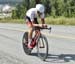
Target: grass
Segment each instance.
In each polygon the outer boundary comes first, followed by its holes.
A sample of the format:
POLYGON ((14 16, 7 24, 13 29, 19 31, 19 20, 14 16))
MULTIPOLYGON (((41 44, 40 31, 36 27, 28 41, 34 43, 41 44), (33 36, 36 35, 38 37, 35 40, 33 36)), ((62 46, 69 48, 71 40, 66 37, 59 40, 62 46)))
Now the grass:
MULTIPOLYGON (((46 24, 59 25, 75 25, 75 18, 70 18, 60 17, 56 18, 50 17, 46 17, 45 22, 46 20, 46 24)), ((25 23, 25 20, 23 19, 0 19, 0 23, 21 23, 21 24, 25 23)))
POLYGON ((60 25, 75 25, 75 18, 68 18, 62 17, 56 18, 48 17, 46 18, 46 22, 47 24, 60 25))
POLYGON ((0 19, 0 23, 21 23, 21 24, 25 23, 24 19, 0 19))

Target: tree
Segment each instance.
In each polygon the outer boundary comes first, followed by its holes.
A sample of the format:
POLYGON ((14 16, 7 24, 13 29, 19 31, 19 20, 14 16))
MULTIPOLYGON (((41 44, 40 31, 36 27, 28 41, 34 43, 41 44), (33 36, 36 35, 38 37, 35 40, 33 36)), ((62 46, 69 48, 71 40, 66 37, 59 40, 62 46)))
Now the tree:
POLYGON ((55 17, 58 16, 72 17, 75 17, 75 0, 23 0, 23 2, 22 3, 17 5, 16 8, 17 9, 12 12, 13 14, 12 13, 13 16, 11 17, 15 18, 13 17, 18 18, 23 18, 24 17, 27 10, 31 8, 37 6, 35 5, 40 3, 44 5, 45 7, 45 14, 51 16, 55 17))
POLYGON ((41 3, 41 0, 35 0, 36 5, 37 4, 41 3))
POLYGON ((12 18, 24 18, 26 11, 29 9, 29 5, 28 5, 29 4, 29 0, 23 0, 23 2, 19 4, 16 5, 16 10, 15 10, 12 12, 12 18), (26 2, 28 2, 26 3, 26 2), (28 4, 27 3, 28 3, 28 4))

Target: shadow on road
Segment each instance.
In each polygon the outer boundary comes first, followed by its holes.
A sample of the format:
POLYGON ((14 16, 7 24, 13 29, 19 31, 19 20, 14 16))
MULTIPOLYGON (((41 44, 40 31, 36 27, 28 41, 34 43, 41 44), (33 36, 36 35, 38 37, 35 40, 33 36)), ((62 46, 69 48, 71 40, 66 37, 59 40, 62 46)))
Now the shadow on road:
MULTIPOLYGON (((48 54, 48 57, 45 62, 58 63, 62 63, 74 61, 75 63, 75 54, 62 54, 58 55, 54 54, 56 55, 50 54, 48 54)), ((36 56, 37 58, 37 53, 32 53, 31 56, 36 56)))
POLYGON ((55 55, 49 54, 48 56, 48 60, 46 60, 46 62, 59 63, 63 63, 68 62, 75 61, 75 54, 65 54, 55 55))
POLYGON ((32 53, 31 56, 37 56, 37 53, 32 53))

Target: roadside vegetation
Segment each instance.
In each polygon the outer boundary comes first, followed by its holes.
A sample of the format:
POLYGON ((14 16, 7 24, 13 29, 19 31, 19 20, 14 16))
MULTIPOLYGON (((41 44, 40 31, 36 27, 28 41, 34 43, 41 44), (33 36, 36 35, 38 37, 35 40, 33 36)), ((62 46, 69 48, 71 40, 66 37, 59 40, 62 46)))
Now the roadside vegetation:
POLYGON ((24 19, 13 19, 9 18, 11 19, 6 18, 4 19, 0 19, 0 23, 19 23, 23 24, 24 23, 24 19))
MULTIPOLYGON (((46 24, 59 25, 75 25, 75 18, 70 18, 60 17, 56 18, 50 17, 46 17, 45 22, 46 20, 46 24)), ((25 24, 25 20, 23 19, 0 19, 0 23, 18 23, 25 24)), ((39 22, 41 21, 39 20, 38 20, 39 22)))
POLYGON ((47 19, 45 19, 47 24, 60 25, 75 25, 75 0, 22 0, 24 1, 20 4, 18 4, 17 3, 16 8, 15 10, 12 10, 12 17, 10 18, 0 19, 0 22, 4 23, 8 23, 6 22, 11 23, 25 23, 25 19, 24 21, 25 14, 27 10, 33 7, 35 7, 36 4, 40 3, 44 4, 45 8, 46 12, 45 10, 46 18, 47 19))
POLYGON ((22 19, 20 18, 24 18, 26 11, 31 8, 36 6, 36 4, 41 3, 45 6, 45 12, 46 16, 51 16, 55 18, 57 17, 61 17, 61 16, 70 18, 75 17, 75 0, 22 0, 24 1, 20 4, 17 4, 16 6, 16 10, 13 10, 12 13, 12 17, 13 19, 17 18, 22 19))
POLYGON ((46 22, 47 24, 60 25, 75 25, 75 18, 72 17, 72 18, 58 17, 59 18, 48 17, 46 18, 46 22))

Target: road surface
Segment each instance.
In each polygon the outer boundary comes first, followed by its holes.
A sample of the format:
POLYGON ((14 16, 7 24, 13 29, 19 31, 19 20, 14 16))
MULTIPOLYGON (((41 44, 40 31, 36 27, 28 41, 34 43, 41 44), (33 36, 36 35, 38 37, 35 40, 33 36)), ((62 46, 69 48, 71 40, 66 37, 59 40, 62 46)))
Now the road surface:
POLYGON ((24 31, 27 31, 28 27, 27 29, 26 25, 22 24, 12 24, 4 23, 6 24, 0 23, 0 64, 75 64, 75 26, 63 26, 59 25, 58 27, 58 25, 54 26, 56 25, 51 25, 52 29, 52 31, 49 35, 48 31, 44 30, 46 31, 43 31, 43 32, 46 36, 48 40, 49 48, 49 53, 48 57, 45 62, 39 59, 36 54, 36 48, 32 51, 32 55, 30 56, 26 55, 23 50, 22 45, 22 37, 24 33, 24 31))

